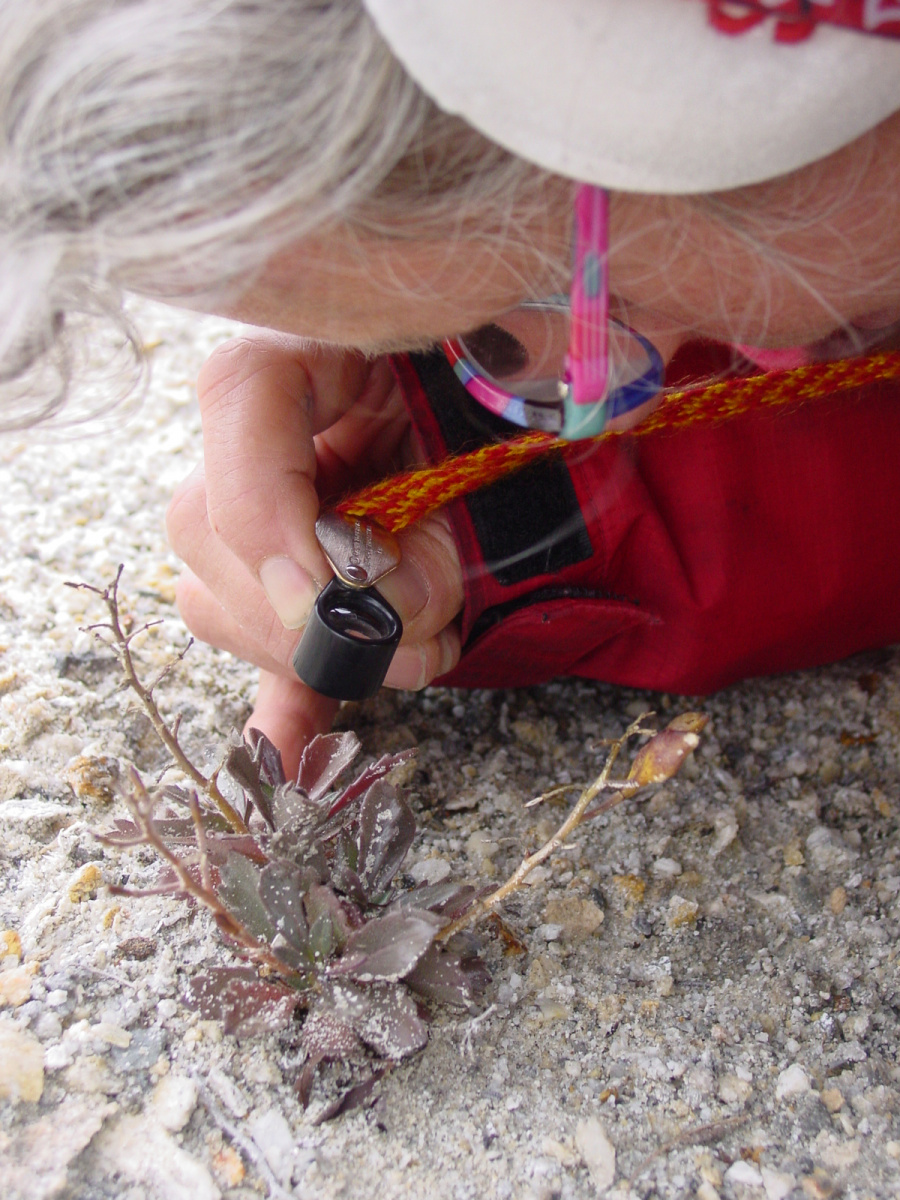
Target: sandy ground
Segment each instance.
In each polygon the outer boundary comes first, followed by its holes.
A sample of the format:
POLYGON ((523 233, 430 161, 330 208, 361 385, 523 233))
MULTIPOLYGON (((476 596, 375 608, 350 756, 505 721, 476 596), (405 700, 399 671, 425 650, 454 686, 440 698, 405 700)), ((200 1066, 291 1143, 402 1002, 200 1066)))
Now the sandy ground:
MULTIPOLYGON (((130 762, 151 777, 165 762, 147 721, 119 689, 116 665, 80 628, 103 614, 91 596, 64 587, 68 579, 104 584, 122 561, 129 612, 164 622, 140 650, 149 671, 161 665, 186 639, 172 602, 176 563, 165 542, 162 517, 168 491, 200 456, 199 423, 191 387, 198 365, 227 327, 148 308, 141 323, 155 349, 152 390, 141 412, 111 435, 53 445, 16 435, 0 441, 0 750, 0 954, 0 1190, 5 1197, 141 1200, 284 1197, 584 1198, 607 1195, 779 1198, 886 1197, 900 1195, 899 969, 900 659, 888 650, 815 672, 747 683, 695 704, 712 718, 701 750, 678 781, 585 827, 504 910, 528 952, 511 956, 493 935, 484 941, 494 980, 481 1014, 438 1012, 428 1049, 381 1081, 377 1105, 320 1127, 311 1123, 338 1076, 326 1081, 306 1114, 283 1075, 284 1049, 276 1035, 238 1042, 187 1009, 184 982, 199 965, 225 958, 205 916, 172 899, 122 900, 109 896, 103 882, 147 883, 157 870, 149 854, 104 850, 90 833, 123 813, 108 774, 130 762)), ((416 744, 420 755, 409 793, 421 827, 410 865, 477 881, 499 880, 558 823, 562 809, 523 805, 547 786, 592 778, 602 760, 602 743, 647 707, 672 715, 689 702, 567 680, 527 691, 391 693, 343 715, 371 755, 416 744)), ((225 655, 196 646, 164 687, 164 707, 182 714, 185 743, 207 765, 247 712, 253 672, 225 655)))

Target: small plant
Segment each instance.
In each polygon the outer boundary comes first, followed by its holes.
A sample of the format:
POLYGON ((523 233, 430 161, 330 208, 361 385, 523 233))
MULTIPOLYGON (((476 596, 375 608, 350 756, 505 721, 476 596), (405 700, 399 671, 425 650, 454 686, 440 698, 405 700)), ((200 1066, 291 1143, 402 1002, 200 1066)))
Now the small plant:
POLYGON ((696 744, 706 718, 685 713, 643 745, 624 780, 610 780, 611 769, 629 738, 650 732, 640 717, 611 745, 601 774, 585 789, 557 833, 523 862, 506 883, 488 895, 469 884, 398 886, 398 875, 417 831, 413 813, 387 776, 416 752, 382 756, 349 782, 343 782, 361 746, 353 732, 318 736, 305 749, 296 780, 287 780, 279 751, 255 729, 246 741, 233 738, 219 767, 207 776, 190 761, 179 741, 179 721, 166 723, 153 693, 172 663, 148 686, 138 676, 131 648, 133 641, 158 621, 127 632, 118 607, 121 569, 107 589, 71 584, 101 597, 110 619, 89 628, 120 657, 125 677, 190 786, 162 782, 150 788, 133 768, 123 795, 131 818, 120 818, 99 840, 116 847, 151 846, 165 865, 156 887, 141 891, 112 886, 112 892, 133 897, 160 894, 179 896, 205 906, 241 963, 202 970, 189 981, 188 1000, 205 1018, 220 1020, 226 1031, 240 1035, 281 1030, 302 1018, 293 1080, 302 1103, 307 1105, 320 1063, 340 1060, 358 1065, 353 1083, 318 1119, 323 1120, 363 1103, 386 1068, 425 1047, 429 1003, 471 1006, 490 978, 467 926, 492 912, 581 822, 674 775, 696 744))

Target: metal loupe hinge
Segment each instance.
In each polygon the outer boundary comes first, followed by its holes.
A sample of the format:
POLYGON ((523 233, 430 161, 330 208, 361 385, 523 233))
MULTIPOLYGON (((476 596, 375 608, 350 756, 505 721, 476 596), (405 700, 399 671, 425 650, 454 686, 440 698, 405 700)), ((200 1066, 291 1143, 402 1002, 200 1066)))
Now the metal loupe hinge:
POLYGON ((315 529, 320 546, 339 579, 349 588, 370 588, 397 567, 401 557, 399 544, 395 536, 374 522, 357 517, 348 517, 336 512, 328 512, 318 518, 315 529))
POLYGON ((318 541, 337 575, 318 597, 293 658, 293 666, 300 679, 319 694, 342 700, 361 700, 374 695, 380 689, 402 634, 402 619, 372 585, 400 564, 399 544, 394 536, 374 523, 332 512, 321 516, 315 525, 318 541))

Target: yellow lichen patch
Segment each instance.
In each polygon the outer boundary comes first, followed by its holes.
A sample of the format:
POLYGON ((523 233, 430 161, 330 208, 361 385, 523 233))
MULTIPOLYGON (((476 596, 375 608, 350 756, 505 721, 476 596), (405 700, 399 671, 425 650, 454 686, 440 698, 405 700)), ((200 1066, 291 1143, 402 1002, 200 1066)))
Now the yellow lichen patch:
POLYGON ((9 956, 13 956, 20 959, 22 955, 22 949, 20 937, 16 931, 9 929, 0 930, 0 958, 5 958, 9 956))
POLYGON ((120 771, 118 760, 109 755, 93 756, 82 755, 71 761, 65 769, 64 777, 79 799, 93 799, 105 804, 111 803, 116 795, 120 771))
POLYGON ((638 876, 631 874, 626 875, 617 875, 612 877, 612 884, 618 895, 619 902, 627 907, 634 907, 642 902, 646 891, 646 882, 638 876))
POLYGON ((101 924, 103 929, 107 930, 111 928, 116 917, 121 910, 120 906, 114 905, 104 912, 101 924))
POLYGON ((103 877, 100 868, 94 863, 87 863, 69 884, 67 895, 72 903, 79 903, 93 896, 103 884, 103 877))
POLYGON ((688 900, 680 896, 676 895, 671 898, 666 917, 667 928, 672 931, 694 924, 698 916, 699 906, 697 902, 688 900))

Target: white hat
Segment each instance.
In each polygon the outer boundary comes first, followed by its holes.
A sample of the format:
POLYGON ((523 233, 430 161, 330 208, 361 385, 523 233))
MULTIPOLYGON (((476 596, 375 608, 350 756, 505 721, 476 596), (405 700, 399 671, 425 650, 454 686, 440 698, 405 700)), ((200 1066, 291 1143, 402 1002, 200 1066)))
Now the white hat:
POLYGON ((512 152, 561 175, 615 189, 664 193, 704 192, 739 186, 779 175, 829 154, 900 108, 900 40, 820 25, 807 40, 794 44, 775 43, 770 20, 739 36, 728 36, 709 25, 707 0, 363 0, 377 26, 406 70, 441 108, 457 115, 512 152))

